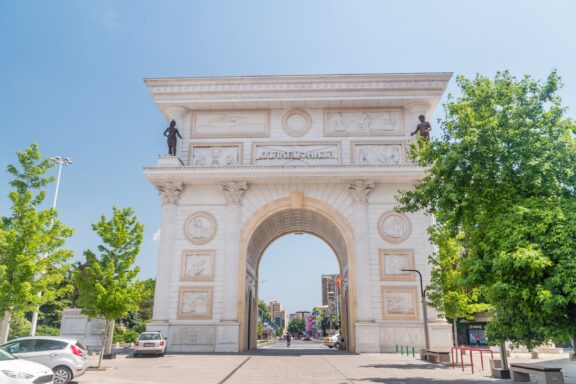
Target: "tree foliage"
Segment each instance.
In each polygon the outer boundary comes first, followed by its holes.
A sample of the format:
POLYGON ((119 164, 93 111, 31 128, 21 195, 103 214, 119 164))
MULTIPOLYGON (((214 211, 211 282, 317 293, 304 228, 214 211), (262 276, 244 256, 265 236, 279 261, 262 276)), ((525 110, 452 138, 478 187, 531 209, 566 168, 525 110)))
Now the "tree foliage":
POLYGON ((76 271, 75 278, 79 292, 78 304, 83 308, 82 312, 91 317, 101 316, 109 320, 119 319, 129 313, 138 311, 142 293, 144 287, 142 282, 135 279, 139 271, 139 267, 133 265, 139 252, 143 234, 143 225, 138 222, 132 209, 128 208, 120 209, 113 207, 113 217, 108 221, 103 214, 99 222, 92 225, 93 230, 101 237, 102 244, 97 247, 99 256, 90 250, 85 250, 86 264, 82 272, 76 271))
POLYGON ((442 137, 418 149, 414 148, 420 165, 427 167, 426 176, 410 191, 400 193, 401 210, 411 212, 422 210, 436 216, 436 222, 430 232, 439 252, 433 256, 433 281, 429 291, 434 304, 445 311, 461 314, 469 312, 470 304, 485 301, 493 307, 493 319, 488 326, 488 335, 492 344, 508 340, 531 347, 551 339, 566 339, 576 334, 575 238, 576 234, 574 215, 576 192, 576 124, 563 116, 565 111, 557 94, 561 81, 556 72, 552 72, 544 82, 536 81, 528 76, 518 79, 506 72, 498 72, 493 80, 479 75, 473 79, 457 78, 462 95, 457 100, 450 97, 445 107, 446 117, 441 123, 442 137))
POLYGON ((304 319, 300 318, 294 318, 289 322, 288 327, 288 332, 293 333, 304 333, 305 329, 305 323, 304 319))
POLYGON ((7 170, 13 179, 9 183, 13 189, 8 196, 12 204, 10 215, 2 217, 0 221, 0 313, 6 311, 18 314, 35 310, 38 306, 52 301, 58 296, 71 289, 67 284, 61 285, 65 272, 70 267, 67 263, 72 255, 71 251, 63 248, 65 242, 72 234, 72 230, 57 219, 57 211, 53 209, 42 209, 46 194, 45 187, 55 179, 45 176, 54 164, 49 159, 42 159, 37 146, 33 145, 17 155, 19 165, 8 165, 7 170), (43 293, 40 297, 37 292, 43 293))
POLYGON ((258 310, 263 322, 266 322, 271 323, 271 316, 269 312, 269 310, 266 304, 263 300, 259 300, 258 303, 258 310))

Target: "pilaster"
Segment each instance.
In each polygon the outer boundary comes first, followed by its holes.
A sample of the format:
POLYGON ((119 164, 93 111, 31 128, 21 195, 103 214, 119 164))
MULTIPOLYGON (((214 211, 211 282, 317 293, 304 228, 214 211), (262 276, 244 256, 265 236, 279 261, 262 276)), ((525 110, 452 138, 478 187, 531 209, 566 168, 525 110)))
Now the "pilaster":
POLYGON ((153 316, 153 322, 167 322, 169 314, 169 288, 171 277, 171 270, 174 263, 174 241, 176 233, 176 218, 179 200, 184 187, 181 183, 168 182, 157 186, 158 191, 163 200, 162 224, 160 231, 160 246, 157 264, 157 270, 153 316))

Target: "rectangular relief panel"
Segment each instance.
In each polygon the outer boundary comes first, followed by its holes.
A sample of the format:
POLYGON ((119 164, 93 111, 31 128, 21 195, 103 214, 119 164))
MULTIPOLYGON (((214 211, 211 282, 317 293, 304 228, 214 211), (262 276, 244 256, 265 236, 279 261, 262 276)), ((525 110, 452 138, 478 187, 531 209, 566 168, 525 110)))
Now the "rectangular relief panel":
POLYGON ((414 281, 416 277, 414 272, 407 272, 401 270, 405 269, 414 269, 414 254, 412 250, 397 250, 391 249, 389 250, 379 249, 380 269, 380 276, 382 281, 414 281))
POLYGON ((177 317, 179 320, 194 319, 212 319, 213 287, 181 287, 179 292, 178 311, 177 317))
POLYGON ((235 166, 241 165, 242 161, 242 143, 203 143, 199 144, 190 144, 190 160, 189 165, 197 167, 212 167, 235 166))
POLYGON ((324 111, 324 132, 325 136, 374 136, 397 135, 403 135, 403 114, 401 109, 380 109, 366 108, 364 109, 337 109, 324 111))
POLYGON ((254 165, 273 166, 289 166, 294 165, 298 166, 307 165, 336 165, 340 164, 341 154, 339 143, 304 142, 299 144, 283 143, 253 144, 252 155, 252 162, 254 165))
POLYGON ((405 144, 398 142, 354 142, 352 145, 352 160, 353 164, 364 165, 374 165, 397 164, 401 164, 406 162, 405 153, 405 144))
POLYGON ((266 110, 258 110, 254 111, 198 111, 193 114, 192 133, 191 138, 211 138, 232 137, 236 138, 251 137, 268 137, 270 125, 270 112, 266 110))
POLYGON ((382 287, 382 297, 383 319, 388 320, 418 320, 419 314, 417 303, 417 292, 416 287, 382 287))
POLYGON ((214 279, 215 261, 215 251, 211 250, 186 250, 182 253, 181 276, 181 281, 211 281, 214 279))

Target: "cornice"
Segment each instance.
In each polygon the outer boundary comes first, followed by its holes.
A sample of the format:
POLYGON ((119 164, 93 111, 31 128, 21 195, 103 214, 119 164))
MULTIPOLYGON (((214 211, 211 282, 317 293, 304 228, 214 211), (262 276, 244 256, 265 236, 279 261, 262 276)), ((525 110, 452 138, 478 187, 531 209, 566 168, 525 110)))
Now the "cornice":
POLYGON ((279 92, 324 91, 354 91, 365 90, 369 91, 382 90, 388 91, 393 90, 431 90, 444 91, 453 73, 418 73, 414 74, 388 74, 354 75, 286 76, 254 77, 227 77, 171 78, 153 78, 144 80, 151 95, 156 96, 171 94, 175 94, 237 92, 246 93, 279 92))
POLYGON ((380 183, 412 182, 421 179, 425 173, 425 169, 414 164, 409 164, 391 165, 328 165, 306 166, 248 166, 226 167, 144 167, 144 173, 146 178, 155 185, 169 181, 187 184, 216 184, 235 179, 240 179, 254 183, 282 183, 295 181, 308 183, 323 182, 343 182, 360 178, 373 180, 380 183))

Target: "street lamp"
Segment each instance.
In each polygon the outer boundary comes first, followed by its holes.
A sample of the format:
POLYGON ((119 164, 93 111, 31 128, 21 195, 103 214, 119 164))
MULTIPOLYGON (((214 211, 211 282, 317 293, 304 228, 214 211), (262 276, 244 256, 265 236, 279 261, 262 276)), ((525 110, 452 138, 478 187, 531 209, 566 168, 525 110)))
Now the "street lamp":
POLYGON ((402 271, 411 272, 415 272, 418 274, 420 283, 422 308, 423 313, 424 325, 425 339, 426 351, 430 350, 429 333, 428 329, 427 308, 425 298, 425 290, 423 286, 422 274, 418 270, 414 269, 402 269, 402 271))
MULTIPOLYGON (((55 156, 50 159, 55 163, 58 164, 58 170, 56 186, 55 193, 52 205, 52 209, 55 209, 56 207, 57 200, 61 175, 62 167, 73 164, 73 162, 68 158, 64 158, 60 156, 55 156)), ((37 325, 39 306, 33 313, 31 323, 30 336, 34 336, 36 331, 37 325)), ((52 227, 54 218, 53 217, 49 227, 52 227)), ((38 292, 38 296, 42 296, 42 292, 38 292)), ((46 255, 42 255, 42 259, 46 257, 46 255)))

